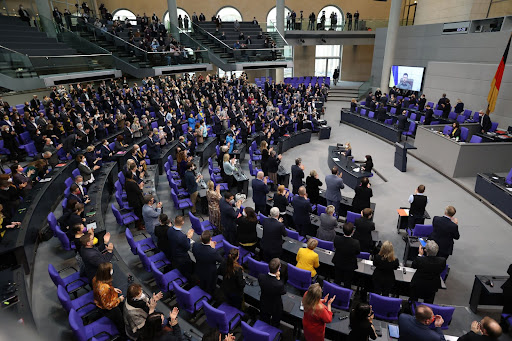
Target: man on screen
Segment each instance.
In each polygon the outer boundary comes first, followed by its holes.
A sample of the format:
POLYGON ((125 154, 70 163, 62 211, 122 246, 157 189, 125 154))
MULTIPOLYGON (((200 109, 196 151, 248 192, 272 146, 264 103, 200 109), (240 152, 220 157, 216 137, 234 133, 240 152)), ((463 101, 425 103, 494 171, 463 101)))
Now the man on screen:
POLYGON ((401 78, 400 82, 397 86, 398 88, 406 90, 412 90, 412 84, 408 82, 408 74, 406 73, 404 73, 402 78, 401 78))

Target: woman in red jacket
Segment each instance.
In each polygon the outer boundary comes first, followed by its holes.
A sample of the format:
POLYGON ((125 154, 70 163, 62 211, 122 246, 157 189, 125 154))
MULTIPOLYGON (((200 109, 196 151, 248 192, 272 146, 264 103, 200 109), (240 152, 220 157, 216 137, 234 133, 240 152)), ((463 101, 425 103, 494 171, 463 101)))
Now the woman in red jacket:
POLYGON ((330 299, 328 299, 328 293, 323 300, 322 297, 322 289, 317 282, 309 287, 308 291, 304 295, 302 302, 304 307, 303 328, 304 334, 306 341, 323 341, 325 337, 325 328, 326 324, 331 322, 333 314, 331 310, 331 305, 336 296, 334 296, 330 299), (323 303, 327 302, 327 306, 323 303))

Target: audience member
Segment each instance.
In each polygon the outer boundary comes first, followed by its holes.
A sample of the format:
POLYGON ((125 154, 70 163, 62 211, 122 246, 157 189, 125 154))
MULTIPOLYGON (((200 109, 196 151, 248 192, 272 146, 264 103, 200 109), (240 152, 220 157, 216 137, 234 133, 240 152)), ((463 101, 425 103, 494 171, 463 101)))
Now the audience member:
POLYGON ((331 170, 331 174, 326 176, 325 181, 327 187, 326 189, 325 196, 327 203, 327 205, 331 205, 335 207, 335 211, 338 212, 339 210, 339 206, 342 196, 340 190, 345 187, 344 183, 342 179, 342 172, 338 172, 338 168, 334 166, 331 170))
POLYGON ((258 280, 261 292, 260 297, 260 316, 261 320, 275 327, 279 327, 283 309, 282 295, 286 294, 284 283, 281 279, 280 269, 281 265, 279 258, 274 258, 269 261, 269 274, 261 274, 258 276, 258 280))
POLYGON ((291 183, 293 187, 292 193, 297 195, 299 188, 303 185, 304 171, 304 166, 301 159, 297 158, 295 161, 295 165, 292 165, 291 170, 291 183))
POLYGON ((374 340, 377 338, 377 334, 375 328, 373 324, 374 313, 371 306, 368 304, 363 302, 359 302, 350 312, 350 326, 351 330, 349 334, 349 341, 367 341, 370 339, 374 340))
POLYGON ((127 172, 125 175, 125 190, 127 195, 127 199, 129 206, 133 208, 134 214, 140 219, 136 221, 136 227, 140 230, 144 229, 143 221, 142 210, 144 203, 143 193, 142 189, 144 185, 143 181, 139 184, 134 180, 132 172, 127 172))
POLYGON ((80 255, 83 261, 85 269, 85 274, 91 282, 97 271, 101 263, 110 262, 113 256, 113 243, 109 242, 110 236, 108 232, 104 238, 103 242, 98 242, 98 246, 96 249, 94 246, 94 234, 85 234, 80 238, 80 242, 82 246, 80 251, 80 255))
POLYGON ((433 240, 428 240, 424 248, 420 246, 418 257, 413 262, 411 267, 416 269, 416 270, 411 281, 411 288, 410 299, 415 302, 419 298, 423 298, 425 303, 433 303, 434 301, 435 295, 441 285, 440 273, 446 268, 446 259, 437 256, 439 249, 437 243, 433 240))
POLYGON ((338 226, 337 219, 333 216, 335 211, 334 206, 330 205, 326 207, 326 211, 320 215, 320 225, 317 231, 316 237, 323 240, 328 241, 334 241, 336 234, 335 230, 338 226))
POLYGON ((306 179, 306 183, 307 197, 309 198, 311 205, 315 205, 319 203, 319 187, 323 185, 323 183, 319 180, 317 171, 316 170, 312 170, 309 175, 306 179))
POLYGON ((155 244, 157 244, 157 237, 155 234, 155 227, 158 225, 159 221, 158 219, 162 210, 162 202, 155 203, 154 195, 145 195, 144 198, 144 205, 142 209, 142 214, 145 226, 146 231, 151 235, 151 237, 155 244), (156 206, 154 207, 152 206, 156 204, 156 206))
POLYGON ((429 341, 443 341, 446 340, 440 327, 441 327, 444 322, 443 318, 439 315, 434 315, 432 310, 430 307, 423 305, 418 305, 415 309, 415 317, 407 314, 400 314, 399 319, 399 323, 400 340, 429 341), (435 326, 434 330, 429 327, 433 322, 435 326))
POLYGON ((228 254, 227 261, 221 264, 219 271, 223 278, 221 285, 221 288, 225 299, 228 304, 238 309, 242 309, 243 307, 244 291, 245 283, 242 266, 238 263, 239 255, 238 249, 231 249, 228 254))
POLYGON ((454 240, 458 240, 460 236, 458 228, 458 219, 454 217, 456 210, 453 206, 447 206, 445 210, 445 214, 441 217, 437 216, 432 219, 433 231, 429 237, 429 239, 434 240, 438 244, 439 248, 438 256, 447 259, 453 252, 454 240))
POLYGON ((367 177, 364 177, 359 185, 355 189, 355 195, 352 202, 352 208, 353 212, 360 212, 366 208, 370 208, 370 199, 373 195, 373 194, 369 180, 367 177))
POLYGON ((314 229, 311 225, 311 220, 310 215, 312 212, 311 204, 308 200, 306 190, 304 186, 301 186, 298 190, 298 196, 294 196, 292 200, 293 212, 293 219, 295 227, 299 234, 303 236, 310 235, 316 235, 316 231, 314 229))
POLYGON ((221 220, 221 224, 223 228, 223 234, 226 240, 233 245, 236 245, 236 219, 239 213, 242 202, 240 200, 235 203, 234 196, 231 192, 224 192, 224 199, 221 199, 219 204, 220 208, 221 220), (235 205, 236 209, 233 207, 235 205))
POLYGON ((314 239, 315 238, 310 238, 307 242, 306 247, 299 249, 297 253, 296 259, 297 263, 296 267, 305 270, 310 271, 313 282, 316 282, 317 276, 316 268, 320 266, 318 254, 314 250, 318 245, 318 240, 314 239))
POLYGON ((141 337, 141 341, 162 341, 166 340, 171 341, 181 341, 183 338, 182 334, 181 329, 178 323, 178 319, 179 309, 175 306, 169 313, 168 323, 165 323, 165 319, 164 314, 157 312, 148 315, 146 320, 144 329, 142 330, 141 337))
POLYGON ((258 242, 257 229, 258 220, 254 209, 250 207, 245 207, 243 211, 241 216, 236 219, 237 229, 237 239, 240 245, 245 249, 254 253, 258 242))
POLYGON ((194 243, 192 249, 196 262, 196 277, 199 278, 199 284, 201 289, 212 295, 214 294, 217 281, 217 263, 222 263, 223 259, 219 253, 215 250, 216 242, 211 240, 211 232, 208 229, 201 234, 200 243, 194 243))
POLYGON ((353 238, 352 237, 354 231, 354 227, 352 223, 344 223, 343 230, 344 236, 335 236, 334 242, 335 252, 332 261, 335 268, 335 282, 338 284, 342 282, 344 283, 345 288, 350 289, 355 269, 357 269, 357 256, 360 252, 360 246, 359 241, 353 238))
POLYGON ((471 331, 460 337, 458 340, 463 341, 487 341, 496 340, 500 337, 502 333, 502 329, 496 320, 486 316, 479 322, 474 320, 471 324, 471 331))
POLYGON ((150 298, 145 295, 140 284, 130 284, 127 291, 127 296, 124 302, 123 319, 124 317, 126 335, 131 339, 138 339, 139 336, 145 325, 148 316, 155 312, 155 310, 157 303, 163 296, 162 292, 155 294, 150 298))
POLYGON ((375 269, 372 276, 374 288, 374 292, 381 295, 388 296, 391 292, 394 286, 395 278, 394 270, 398 269, 399 265, 399 260, 395 257, 393 245, 390 241, 384 241, 378 254, 374 256, 373 263, 375 269))
POLYGON ((196 214, 196 206, 197 198, 199 193, 198 188, 198 182, 202 180, 202 174, 195 175, 195 166, 193 162, 189 162, 187 165, 187 170, 184 175, 185 185, 190 198, 192 204, 191 211, 192 214, 196 214))
POLYGON ((261 222, 263 229, 263 234, 260 243, 263 255, 263 261, 268 262, 274 258, 280 258, 282 254, 282 244, 283 242, 282 237, 287 236, 286 228, 282 221, 284 220, 279 217, 279 210, 277 207, 273 207, 270 211, 270 218, 266 218, 261 222))
POLYGON ((303 327, 304 336, 307 341, 323 341, 325 338, 325 328, 326 324, 331 322, 333 317, 333 313, 331 309, 332 302, 336 299, 336 295, 329 299, 329 293, 322 300, 322 289, 318 283, 316 283, 311 285, 304 295, 302 300, 302 304, 304 308, 303 327))
POLYGON ((252 180, 252 195, 256 213, 260 212, 265 216, 267 211, 266 206, 267 199, 266 195, 270 192, 267 184, 268 178, 264 176, 263 171, 258 171, 256 178, 252 180))
POLYGON ((176 216, 174 220, 174 225, 169 228, 167 236, 168 237, 169 247, 172 251, 171 264, 181 272, 186 278, 190 280, 194 271, 194 264, 191 259, 189 254, 190 246, 193 241, 191 240, 194 233, 194 229, 189 229, 186 234, 181 231, 184 224, 184 216, 176 216))
POLYGON ((361 211, 361 217, 355 220, 355 229, 353 237, 359 241, 360 245, 361 251, 366 252, 370 252, 373 250, 374 244, 371 232, 375 230, 375 223, 371 220, 373 216, 373 210, 370 208, 366 208, 361 211))
POLYGON ((425 213, 425 209, 428 203, 428 197, 424 194, 425 190, 425 186, 421 184, 417 188, 414 194, 410 196, 408 200, 410 204, 408 223, 408 227, 411 231, 415 226, 415 225, 423 221, 425 213))
POLYGON ((222 196, 220 193, 220 185, 215 186, 214 182, 210 180, 206 183, 208 187, 206 195, 208 204, 209 222, 214 226, 222 233, 223 229, 221 223, 221 216, 220 212, 219 201, 222 200, 222 196))

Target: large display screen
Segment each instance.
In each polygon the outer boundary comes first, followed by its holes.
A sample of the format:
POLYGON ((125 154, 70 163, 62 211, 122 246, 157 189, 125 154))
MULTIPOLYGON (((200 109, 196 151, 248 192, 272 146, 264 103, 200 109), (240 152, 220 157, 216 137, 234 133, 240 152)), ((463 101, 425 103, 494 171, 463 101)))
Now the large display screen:
POLYGON ((404 90, 421 91, 424 73, 425 68, 423 67, 402 66, 392 65, 389 83, 389 87, 395 86, 400 89, 404 90))

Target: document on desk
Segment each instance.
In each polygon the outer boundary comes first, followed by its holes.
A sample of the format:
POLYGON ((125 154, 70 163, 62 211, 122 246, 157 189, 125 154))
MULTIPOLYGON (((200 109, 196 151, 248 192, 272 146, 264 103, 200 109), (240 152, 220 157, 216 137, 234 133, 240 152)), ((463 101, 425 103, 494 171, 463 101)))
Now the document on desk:
POLYGON ((512 192, 512 188, 506 188, 507 190, 512 192))
POLYGON ((341 160, 337 158, 333 158, 333 161, 338 162, 341 160))
POLYGON ((94 229, 98 228, 97 227, 96 222, 93 222, 86 225, 87 230, 94 229))
POLYGON ((358 167, 356 168, 354 168, 353 171, 356 172, 360 172, 360 168, 358 167))
POLYGON ((40 183, 48 182, 53 178, 49 177, 51 178, 44 178, 39 180, 40 183))

